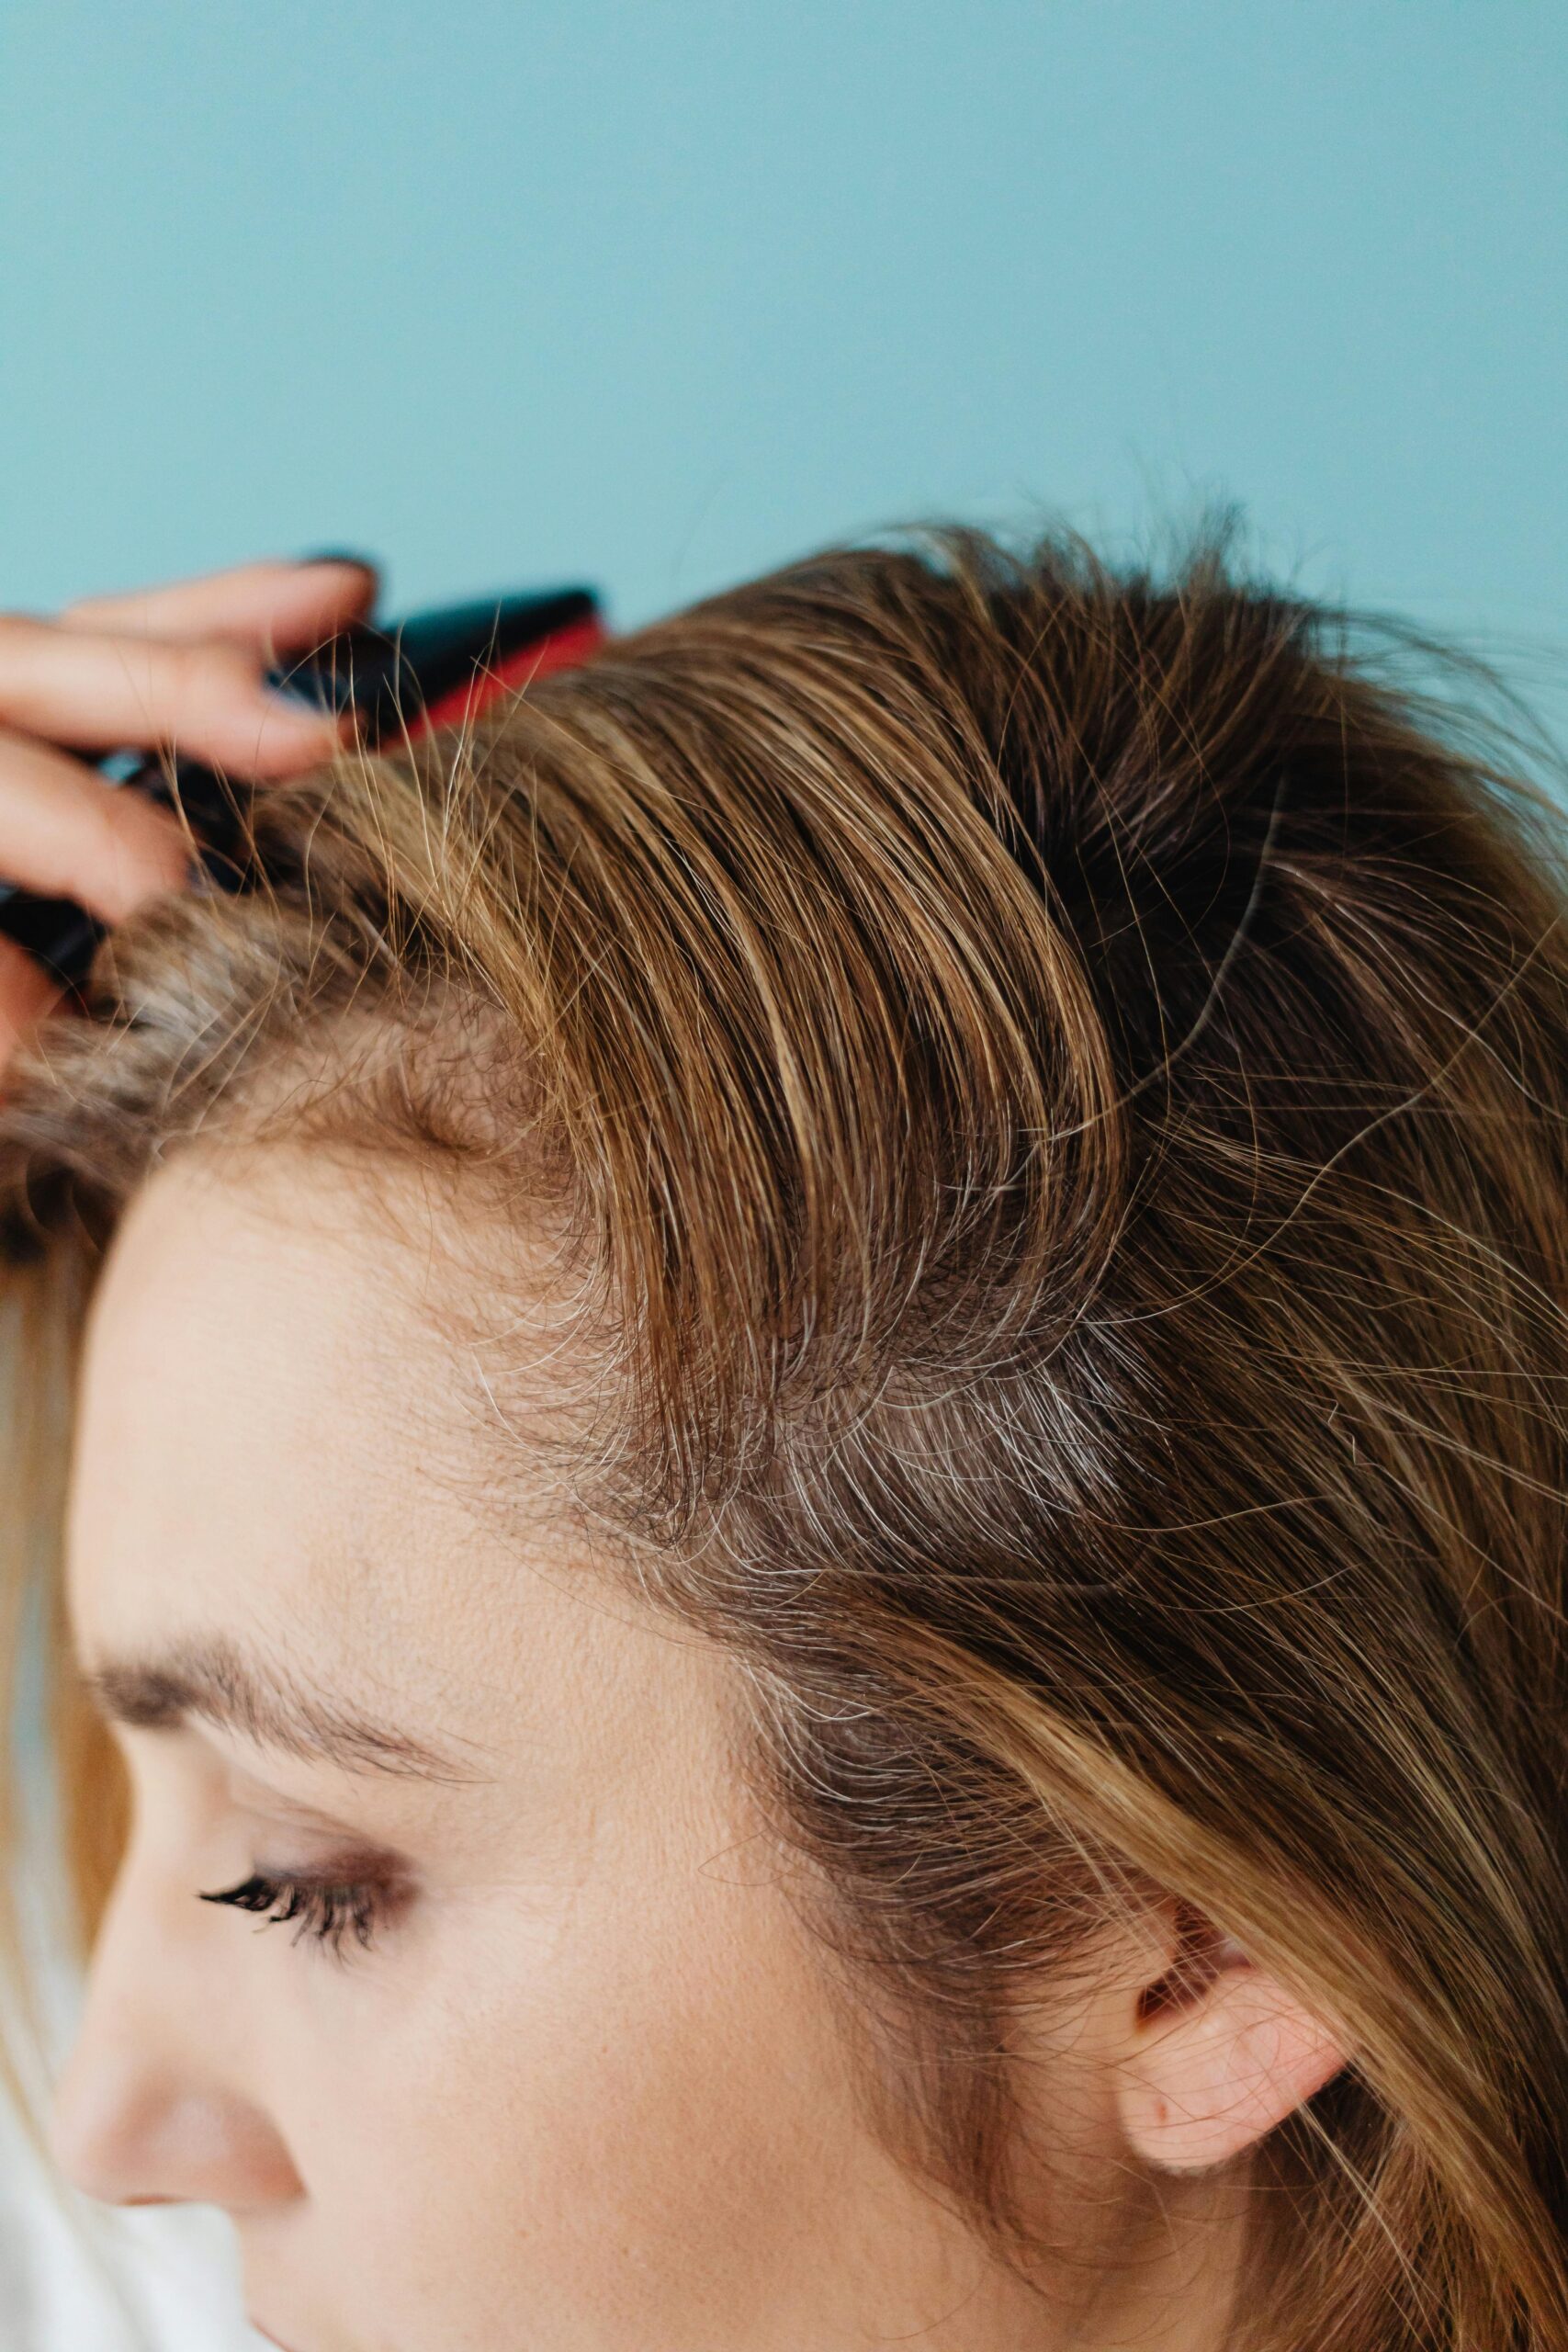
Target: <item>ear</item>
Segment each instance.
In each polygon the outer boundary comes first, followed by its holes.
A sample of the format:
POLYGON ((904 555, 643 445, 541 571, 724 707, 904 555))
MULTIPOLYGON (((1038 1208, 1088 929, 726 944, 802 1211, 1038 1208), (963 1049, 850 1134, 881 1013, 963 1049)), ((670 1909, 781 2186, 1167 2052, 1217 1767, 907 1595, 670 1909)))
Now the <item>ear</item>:
POLYGON ((1347 2062, 1334 2037, 1281 1983, 1190 1909, 1173 1903, 1161 1908, 1169 1928, 1168 1966, 1139 1987, 1125 2024, 1116 2095, 1122 2129, 1134 2154, 1168 2171, 1190 2172, 1223 2163, 1257 2143, 1338 2073, 1347 2062))

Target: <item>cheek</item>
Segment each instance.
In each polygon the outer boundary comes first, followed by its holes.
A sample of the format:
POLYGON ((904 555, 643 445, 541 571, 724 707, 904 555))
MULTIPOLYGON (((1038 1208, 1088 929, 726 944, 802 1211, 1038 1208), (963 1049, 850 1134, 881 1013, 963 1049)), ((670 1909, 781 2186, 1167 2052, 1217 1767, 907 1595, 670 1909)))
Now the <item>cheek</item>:
POLYGON ((694 1877, 672 1893, 644 1885, 613 1901, 581 1889, 544 1907, 511 1888, 446 1900, 423 1934, 339 1971, 315 1954, 290 1955, 309 1974, 309 2018, 282 2034, 290 2080, 278 2083, 275 2111, 308 2193, 298 2254, 331 2289, 339 2325, 378 2314, 392 2344, 510 2345, 524 2312, 531 2340, 574 2351, 673 2342, 688 2346, 773 2341, 772 2316, 799 2293, 804 2264, 822 2265, 853 2172, 867 2159, 811 1950, 777 1890, 694 1877))

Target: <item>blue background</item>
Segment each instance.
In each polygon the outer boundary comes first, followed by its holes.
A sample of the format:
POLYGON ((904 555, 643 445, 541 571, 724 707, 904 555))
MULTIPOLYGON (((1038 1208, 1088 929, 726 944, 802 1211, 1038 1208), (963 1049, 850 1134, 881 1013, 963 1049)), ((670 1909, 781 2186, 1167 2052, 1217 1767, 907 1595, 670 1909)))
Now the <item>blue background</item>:
POLYGON ((1265 560, 1304 584, 1457 628, 1568 640, 1563 525, 1568 402, 1568 11, 1529 0, 0 0, 0 603, 30 606, 271 551, 360 546, 386 559, 394 605, 547 579, 597 581, 624 626, 840 534, 942 511, 1002 524, 1055 512, 1111 538, 1220 495, 1242 502, 1265 560))

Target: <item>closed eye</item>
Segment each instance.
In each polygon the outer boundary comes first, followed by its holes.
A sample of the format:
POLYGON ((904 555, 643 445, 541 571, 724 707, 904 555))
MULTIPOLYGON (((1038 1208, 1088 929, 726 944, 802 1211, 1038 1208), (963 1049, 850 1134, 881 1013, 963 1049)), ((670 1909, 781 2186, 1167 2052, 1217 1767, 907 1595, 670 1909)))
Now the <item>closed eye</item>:
POLYGON ((233 1887, 200 1894, 199 1900, 229 1905, 258 1915, 264 1924, 295 1921, 294 1943, 306 1935, 344 1958, 344 1939, 351 1937, 359 1949, 368 1949, 393 1905, 394 1890, 387 1882, 369 1879, 255 1871, 233 1887))

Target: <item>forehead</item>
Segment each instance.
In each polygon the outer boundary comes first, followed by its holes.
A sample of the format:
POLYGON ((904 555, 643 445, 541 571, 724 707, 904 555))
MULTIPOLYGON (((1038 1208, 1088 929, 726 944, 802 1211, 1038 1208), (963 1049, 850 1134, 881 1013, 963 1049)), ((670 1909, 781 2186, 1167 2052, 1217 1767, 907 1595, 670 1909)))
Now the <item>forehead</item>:
MULTIPOLYGON (((109 1643, 223 1628, 365 1656, 393 1644, 440 1665, 444 1645, 472 1652, 472 1615, 485 1607, 507 1554, 479 1499, 494 1492, 500 1426, 483 1359, 444 1332, 437 1318, 464 1278, 440 1225, 450 1207, 410 1170, 361 1171, 325 1158, 272 1151, 234 1159, 189 1155, 157 1170, 129 1207, 103 1270, 89 1318, 77 1398, 67 1532, 70 1600, 78 1635, 109 1643)), ((509 1505, 546 1525, 562 1506, 536 1453, 513 1445, 507 1468, 509 1505)))
POLYGON ((480 1758, 511 1821, 520 1773, 534 1800, 626 1787, 628 1819, 696 1776, 708 1787, 728 1750, 731 1681, 718 1650, 631 1595, 602 1535, 586 1532, 547 1434, 559 1426, 543 1399, 568 1367, 578 1307, 548 1281, 456 1306, 457 1340, 440 1327, 464 1264, 429 1224, 453 1213, 444 1192, 412 1182, 395 1204, 364 1194, 356 1168, 298 1159, 231 1167, 173 1161, 151 1179, 118 1233, 92 1306, 74 1424, 66 1559, 74 1646, 85 1666, 230 1648, 446 1753, 480 1758), (493 1340, 491 1363, 524 1366, 497 1403, 482 1351, 493 1340))

